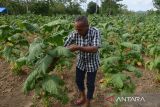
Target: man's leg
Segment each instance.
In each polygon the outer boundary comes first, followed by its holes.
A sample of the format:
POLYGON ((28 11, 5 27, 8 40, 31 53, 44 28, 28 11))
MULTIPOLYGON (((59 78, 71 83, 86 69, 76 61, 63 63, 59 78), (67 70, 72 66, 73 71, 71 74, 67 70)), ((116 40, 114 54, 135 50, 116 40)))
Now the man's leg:
POLYGON ((76 101, 77 105, 84 103, 86 99, 85 93, 85 89, 84 84, 85 74, 86 72, 82 70, 80 70, 80 69, 76 67, 76 83, 80 92, 80 96, 82 97, 78 100, 77 99, 77 103, 76 101))
POLYGON ((87 92, 87 96, 86 107, 90 107, 90 100, 93 99, 93 95, 95 87, 95 82, 97 70, 93 72, 87 72, 87 90, 88 88, 87 92))

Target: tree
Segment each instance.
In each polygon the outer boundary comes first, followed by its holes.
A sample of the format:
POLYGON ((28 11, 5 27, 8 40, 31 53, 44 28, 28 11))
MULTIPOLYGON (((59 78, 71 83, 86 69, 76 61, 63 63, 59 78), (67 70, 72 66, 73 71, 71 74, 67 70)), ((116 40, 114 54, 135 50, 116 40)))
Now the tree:
POLYGON ((70 4, 66 6, 66 13, 71 14, 81 14, 81 8, 79 4, 78 3, 70 2, 70 4))
POLYGON ((95 2, 91 1, 91 3, 90 1, 87 7, 87 13, 91 14, 98 13, 99 13, 99 7, 95 2))
POLYGON ((156 9, 157 8, 159 11, 160 9, 160 0, 153 0, 153 3, 156 9))
POLYGON ((48 15, 49 11, 49 7, 47 2, 44 2, 40 1, 36 3, 33 3, 31 6, 31 12, 36 14, 47 15, 48 15))
POLYGON ((61 2, 56 2, 53 4, 52 5, 50 8, 50 14, 54 14, 52 13, 57 14, 64 14, 65 12, 65 8, 66 8, 64 4, 61 2))
POLYGON ((0 0, 0 7, 3 6, 1 7, 7 6, 8 2, 7 0, 0 0))
POLYGON ((119 13, 120 9, 122 6, 122 5, 117 3, 120 1, 123 1, 121 0, 101 0, 102 3, 101 10, 102 13, 105 13, 109 15, 113 15, 119 13))

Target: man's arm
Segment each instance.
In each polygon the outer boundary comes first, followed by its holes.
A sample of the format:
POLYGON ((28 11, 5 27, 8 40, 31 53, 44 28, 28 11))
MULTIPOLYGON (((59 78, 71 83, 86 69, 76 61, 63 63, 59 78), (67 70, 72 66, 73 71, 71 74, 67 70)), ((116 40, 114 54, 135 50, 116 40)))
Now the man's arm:
POLYGON ((80 47, 79 45, 78 50, 80 50, 81 51, 90 53, 94 53, 98 51, 98 47, 96 46, 88 46, 80 47))
POLYGON ((64 47, 68 47, 69 46, 73 43, 75 39, 74 38, 74 33, 71 33, 67 38, 64 44, 64 47))
POLYGON ((98 47, 94 46, 83 46, 83 47, 76 45, 72 44, 74 45, 67 46, 68 49, 73 52, 75 51, 79 51, 77 50, 90 53, 94 53, 98 51, 98 47))

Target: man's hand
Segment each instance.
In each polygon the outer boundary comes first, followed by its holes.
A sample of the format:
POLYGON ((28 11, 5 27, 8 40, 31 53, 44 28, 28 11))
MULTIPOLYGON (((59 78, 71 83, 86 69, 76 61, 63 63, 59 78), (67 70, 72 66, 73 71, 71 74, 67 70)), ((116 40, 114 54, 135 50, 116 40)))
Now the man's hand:
POLYGON ((79 50, 79 46, 74 44, 71 45, 66 47, 69 49, 69 50, 73 52, 79 50))

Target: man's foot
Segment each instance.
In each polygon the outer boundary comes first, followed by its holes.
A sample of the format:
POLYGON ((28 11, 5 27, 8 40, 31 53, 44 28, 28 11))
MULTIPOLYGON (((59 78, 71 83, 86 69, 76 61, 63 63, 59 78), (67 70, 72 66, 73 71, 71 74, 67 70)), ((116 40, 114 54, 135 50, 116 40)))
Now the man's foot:
POLYGON ((91 107, 90 102, 91 101, 87 99, 86 102, 85 107, 91 107))
POLYGON ((77 100, 75 100, 74 104, 77 105, 81 105, 85 104, 86 100, 87 99, 81 98, 77 100))
POLYGON ((80 99, 77 100, 73 103, 76 105, 81 105, 85 103, 86 101, 85 91, 81 91, 80 94, 80 99))

